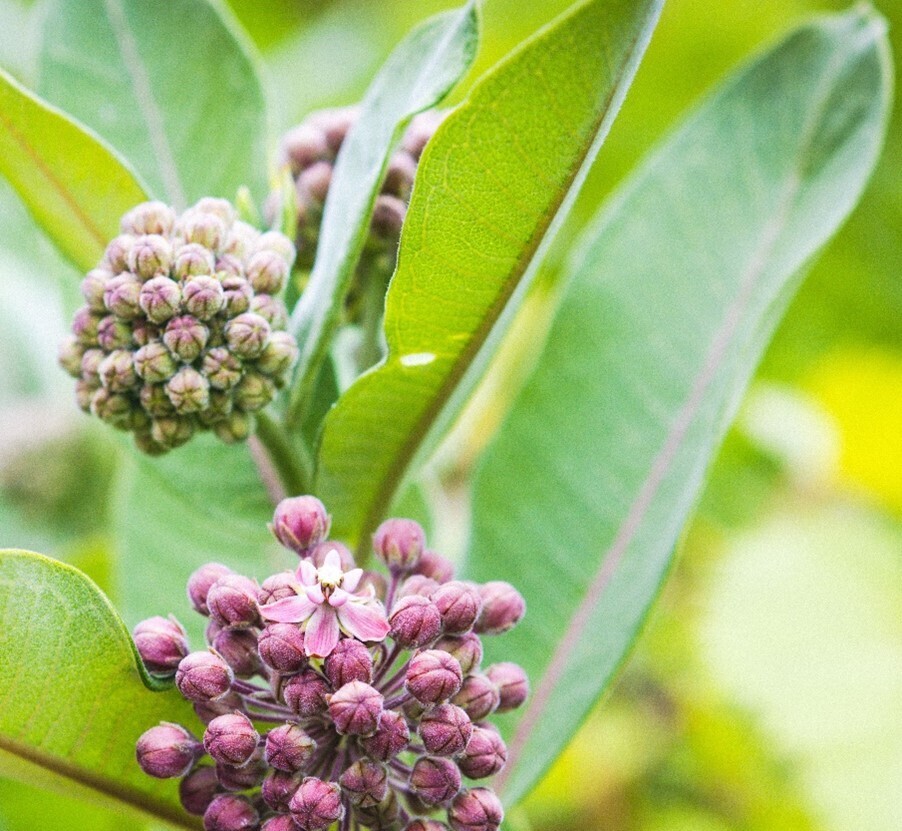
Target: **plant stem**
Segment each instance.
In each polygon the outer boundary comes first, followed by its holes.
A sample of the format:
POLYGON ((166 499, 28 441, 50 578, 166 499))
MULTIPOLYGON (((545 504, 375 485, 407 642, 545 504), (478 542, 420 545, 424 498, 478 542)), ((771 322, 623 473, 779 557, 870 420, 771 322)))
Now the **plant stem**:
POLYGON ((265 449, 270 460, 280 479, 285 491, 289 495, 304 494, 308 489, 311 481, 312 465, 309 458, 301 447, 291 441, 282 426, 266 412, 258 412, 256 419, 256 436, 265 449))

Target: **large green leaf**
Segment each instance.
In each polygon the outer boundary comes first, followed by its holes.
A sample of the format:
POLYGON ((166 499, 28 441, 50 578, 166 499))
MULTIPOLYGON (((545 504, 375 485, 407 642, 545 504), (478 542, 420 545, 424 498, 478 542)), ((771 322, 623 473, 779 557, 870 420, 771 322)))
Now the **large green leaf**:
POLYGON ((255 64, 234 25, 220 14, 219 5, 205 0, 169 0, 164 4, 134 0, 56 0, 50 4, 44 36, 39 88, 42 94, 95 129, 134 164, 156 195, 180 206, 204 196, 233 197, 240 184, 249 184, 259 199, 266 187, 265 103, 255 64))
POLYGON ((705 470, 759 357, 804 268, 853 207, 878 156, 887 116, 891 73, 883 21, 871 11, 860 9, 805 26, 733 78, 689 119, 611 200, 570 265, 573 281, 550 332, 546 351, 484 460, 475 483, 471 573, 478 579, 504 577, 522 589, 529 606, 528 619, 492 652, 523 663, 536 683, 534 692, 516 726, 508 722, 511 757, 501 785, 508 803, 521 797, 561 749, 623 660, 665 575, 677 537, 698 494, 705 470))
POLYGON ((0 773, 40 786, 99 799, 129 812, 138 811, 180 828, 199 829, 199 823, 181 810, 174 782, 161 783, 146 776, 136 765, 133 746, 143 731, 162 720, 196 724, 196 716, 176 692, 152 693, 126 628, 106 598, 84 575, 67 565, 30 552, 7 550, 0 552, 0 744, 0 773))
POLYGON ((92 268, 100 258, 107 242, 118 233, 120 217, 135 204, 146 198, 143 188, 120 158, 94 134, 24 88, 0 69, 0 173, 10 181, 35 219, 66 256, 84 271, 92 268))
POLYGON ((579 4, 525 44, 474 87, 471 97, 444 122, 424 154, 402 236, 398 267, 388 292, 385 328, 390 353, 382 365, 356 382, 326 419, 321 447, 318 491, 333 512, 337 533, 361 541, 382 517, 406 477, 458 407, 535 270, 535 266, 567 210, 620 105, 658 17, 661 0, 593 0, 579 4))

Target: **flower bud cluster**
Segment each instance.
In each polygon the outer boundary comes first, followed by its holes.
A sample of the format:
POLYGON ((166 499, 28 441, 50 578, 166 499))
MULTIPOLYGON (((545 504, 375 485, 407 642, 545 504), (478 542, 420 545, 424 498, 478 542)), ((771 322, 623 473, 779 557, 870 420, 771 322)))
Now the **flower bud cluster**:
MULTIPOLYGON (((282 161, 289 168, 295 184, 298 219, 296 240, 300 266, 311 267, 315 256, 324 205, 331 181, 335 160, 349 130, 358 117, 358 107, 347 107, 314 112, 284 135, 281 146, 282 161)), ((371 253, 389 255, 392 271, 396 248, 411 192, 418 162, 426 144, 444 117, 445 112, 431 111, 415 116, 403 138, 400 147, 391 157, 382 186, 374 207, 368 248, 371 253)))
POLYGON ((240 219, 226 200, 205 198, 180 215, 158 201, 139 204, 121 219, 121 234, 110 242, 100 263, 81 282, 85 305, 75 313, 71 335, 60 348, 59 361, 75 379, 78 406, 119 429, 133 432, 139 448, 156 455, 180 445, 200 430, 211 430, 226 443, 244 440, 251 430, 251 414, 271 402, 299 353, 294 338, 286 332, 287 310, 278 296, 287 281, 296 252, 290 240, 278 232, 261 233, 240 219))
POLYGON ((137 761, 149 776, 180 779, 180 798, 186 811, 202 817, 206 831, 324 831, 329 828, 404 831, 497 831, 504 814, 499 800, 488 786, 477 784, 502 770, 508 753, 502 737, 486 718, 519 707, 529 694, 523 669, 507 661, 483 667, 482 635, 506 632, 524 616, 524 599, 506 582, 479 584, 455 579, 452 564, 427 548, 422 528, 412 520, 394 519, 384 522, 372 540, 376 556, 388 568, 388 576, 356 568, 348 548, 327 539, 331 520, 320 500, 308 496, 286 499, 277 507, 271 528, 279 541, 301 557, 297 571, 277 573, 258 584, 220 564, 204 565, 189 578, 188 597, 195 610, 208 618, 206 649, 190 652, 183 628, 172 618, 155 617, 136 626, 135 642, 149 672, 172 677, 204 725, 195 731, 167 722, 147 730, 137 742, 137 761))

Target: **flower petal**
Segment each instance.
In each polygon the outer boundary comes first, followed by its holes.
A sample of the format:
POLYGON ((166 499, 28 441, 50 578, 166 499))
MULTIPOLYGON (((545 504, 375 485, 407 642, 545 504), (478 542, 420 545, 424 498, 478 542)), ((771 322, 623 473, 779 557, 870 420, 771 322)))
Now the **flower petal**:
POLYGON ((355 568, 345 573, 343 577, 342 586, 345 590, 352 593, 356 590, 363 575, 363 569, 359 568, 355 568))
POLYGON ((343 570, 339 552, 335 549, 331 549, 325 556, 323 565, 330 569, 336 569, 341 573, 343 570))
POLYGON ((345 605, 351 598, 351 596, 348 592, 341 588, 336 588, 329 597, 328 600, 329 605, 335 608, 345 605))
POLYGON ((326 599, 319 584, 317 584, 305 587, 305 592, 309 601, 318 606, 323 604, 326 599))
POLYGON ((304 596, 293 596, 278 600, 260 607, 260 612, 263 618, 271 621, 283 623, 301 623, 309 617, 317 606, 304 596))
POLYGON ((335 611, 327 605, 319 605, 311 617, 305 630, 304 648, 307 656, 327 657, 334 649, 339 639, 340 633, 338 621, 335 611))
POLYGON ((298 578, 304 586, 311 586, 317 584, 317 572, 316 568, 312 562, 306 559, 301 561, 296 572, 298 578))
POLYGON ((338 621, 350 635, 364 641, 382 641, 388 633, 390 628, 382 604, 358 602, 353 597, 350 601, 336 610, 338 621))

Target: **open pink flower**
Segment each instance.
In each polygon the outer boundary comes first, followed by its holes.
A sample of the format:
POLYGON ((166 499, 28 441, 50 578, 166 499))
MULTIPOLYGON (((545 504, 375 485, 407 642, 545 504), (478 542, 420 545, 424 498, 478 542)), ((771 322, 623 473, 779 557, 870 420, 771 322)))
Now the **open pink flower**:
POLYGON ((282 623, 306 623, 304 646, 307 656, 327 657, 338 643, 341 630, 362 641, 382 641, 390 631, 384 608, 375 598, 372 586, 356 592, 364 571, 358 567, 344 572, 338 550, 328 551, 321 567, 317 568, 310 560, 302 560, 296 573, 299 582, 295 587, 297 594, 262 606, 259 611, 265 619, 282 623))

